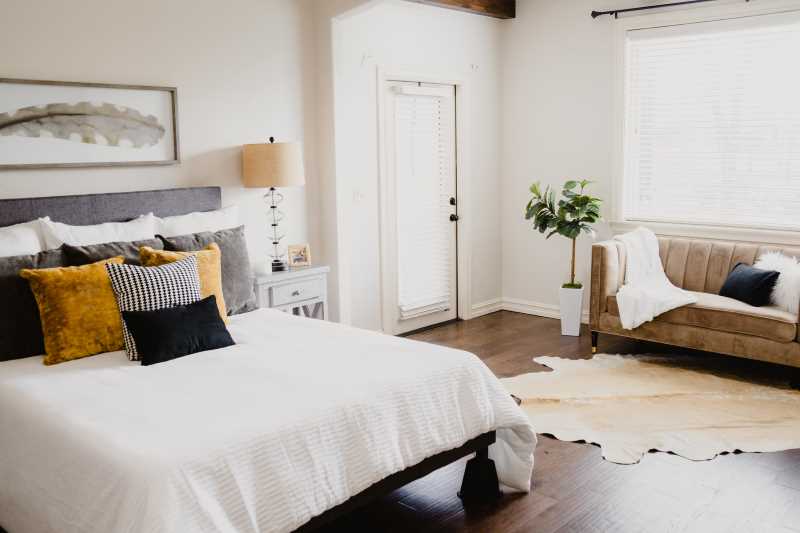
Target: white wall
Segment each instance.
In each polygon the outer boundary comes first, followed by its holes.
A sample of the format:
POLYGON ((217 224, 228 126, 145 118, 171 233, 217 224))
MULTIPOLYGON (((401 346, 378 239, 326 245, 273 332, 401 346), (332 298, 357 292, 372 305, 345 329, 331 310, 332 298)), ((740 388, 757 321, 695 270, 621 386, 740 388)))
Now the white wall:
POLYGON ((316 98, 314 73, 315 53, 310 1, 282 0, 240 0, 229 5, 215 0, 139 0, 132 2, 37 0, 3 0, 0 28, 0 72, 4 77, 177 86, 179 98, 179 121, 182 162, 176 166, 56 170, 0 171, 0 198, 138 190, 203 185, 223 185, 223 204, 239 203, 243 208, 252 259, 259 267, 267 260, 266 215, 260 197, 264 191, 243 189, 240 185, 240 145, 262 141, 273 134, 278 140, 300 140, 306 143, 307 188, 286 191, 287 233, 286 242, 320 244, 318 217, 311 217, 312 224, 307 224, 306 195, 311 206, 318 205, 314 134, 316 98))
POLYGON ((316 133, 316 153, 319 194, 315 203, 310 205, 310 216, 319 219, 319 247, 326 262, 331 268, 328 287, 329 313, 332 319, 349 323, 349 314, 341 312, 339 293, 349 293, 349 280, 340 275, 339 213, 336 187, 335 118, 334 108, 335 102, 333 72, 333 52, 332 27, 337 18, 356 11, 358 7, 367 4, 369 0, 331 0, 317 1, 313 3, 313 30, 315 37, 316 133))
POLYGON ((337 198, 339 205, 339 244, 343 318, 360 327, 380 330, 380 268, 379 264, 377 71, 438 74, 446 78, 464 78, 469 85, 469 101, 457 110, 467 115, 471 136, 465 159, 470 178, 471 206, 463 206, 472 213, 471 290, 473 303, 496 299, 501 295, 499 162, 500 134, 499 42, 501 23, 495 19, 396 0, 372 3, 337 19, 333 27, 333 76, 335 100, 335 167, 337 198))
MULTIPOLYGON (((624 7, 626 2, 602 0, 519 0, 517 4, 517 18, 504 23, 502 39, 502 177, 503 296, 510 308, 544 314, 558 313, 558 287, 568 279, 570 242, 557 235, 546 241, 524 218, 524 207, 530 196, 527 188, 536 180, 558 187, 568 178, 584 178, 596 180, 590 192, 605 199, 610 198, 613 157, 613 18, 605 17, 594 20, 589 16, 590 11, 624 7)), ((578 242, 577 277, 586 284, 589 280, 591 237, 581 237, 578 242)), ((609 235, 607 226, 602 224, 598 227, 601 239, 609 235)), ((627 6, 643 4, 629 1, 627 6)), ((584 301, 588 306, 588 290, 584 301)))

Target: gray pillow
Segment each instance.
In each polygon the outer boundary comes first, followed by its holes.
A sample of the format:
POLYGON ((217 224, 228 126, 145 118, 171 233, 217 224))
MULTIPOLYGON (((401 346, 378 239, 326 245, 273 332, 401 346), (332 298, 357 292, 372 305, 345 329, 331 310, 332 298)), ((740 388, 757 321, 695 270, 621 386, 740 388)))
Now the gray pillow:
POLYGON ((214 241, 220 247, 223 293, 229 316, 251 311, 258 308, 254 291, 254 280, 244 234, 244 225, 239 227, 215 232, 205 232, 173 237, 159 237, 163 242, 165 250, 174 251, 198 251, 214 241))
POLYGON ((45 354, 44 343, 38 307, 28 282, 19 276, 19 270, 24 269, 49 268, 65 266, 62 251, 58 249, 32 255, 0 258, 0 330, 0 361, 45 354))
POLYGON ((139 248, 143 246, 147 246, 157 250, 163 250, 163 243, 159 238, 138 241, 126 242, 115 242, 84 246, 73 246, 66 244, 62 245, 65 260, 68 266, 77 266, 89 264, 116 256, 123 256, 125 264, 141 265, 139 254, 139 248))

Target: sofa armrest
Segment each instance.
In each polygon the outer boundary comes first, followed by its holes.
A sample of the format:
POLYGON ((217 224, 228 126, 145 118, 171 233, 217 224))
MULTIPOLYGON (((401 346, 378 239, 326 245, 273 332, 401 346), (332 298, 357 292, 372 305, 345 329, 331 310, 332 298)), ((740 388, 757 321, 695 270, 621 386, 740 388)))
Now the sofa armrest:
POLYGON ((608 240, 592 244, 591 267, 590 308, 590 327, 594 329, 598 326, 600 314, 607 311, 607 297, 616 294, 624 280, 625 264, 625 251, 620 242, 608 240))

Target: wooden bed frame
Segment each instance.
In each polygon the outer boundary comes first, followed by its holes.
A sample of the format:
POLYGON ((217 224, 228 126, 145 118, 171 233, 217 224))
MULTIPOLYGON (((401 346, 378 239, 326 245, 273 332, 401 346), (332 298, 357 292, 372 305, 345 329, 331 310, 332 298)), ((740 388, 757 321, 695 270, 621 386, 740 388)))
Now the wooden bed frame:
POLYGON ((488 456, 488 447, 496 441, 496 431, 490 431, 470 440, 460 447, 437 454, 427 458, 415 465, 391 475, 376 483, 342 503, 315 517, 295 531, 300 532, 307 532, 316 530, 359 508, 369 504, 403 486, 464 457, 474 453, 475 457, 467 463, 459 496, 466 505, 495 499, 500 496, 499 484, 494 463, 488 456))

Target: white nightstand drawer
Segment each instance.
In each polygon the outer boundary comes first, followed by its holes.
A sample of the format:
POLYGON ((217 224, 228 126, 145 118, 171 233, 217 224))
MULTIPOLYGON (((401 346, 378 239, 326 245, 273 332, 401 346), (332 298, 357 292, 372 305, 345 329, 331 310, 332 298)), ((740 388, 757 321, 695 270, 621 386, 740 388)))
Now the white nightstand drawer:
POLYGON ((272 287, 272 306, 279 306, 319 297, 321 297, 324 291, 323 281, 319 279, 312 279, 279 286, 272 287))
POLYGON ((255 288, 259 307, 274 308, 296 315, 321 319, 327 319, 327 274, 330 269, 326 266, 314 266, 273 273, 258 277, 255 281, 255 288))

